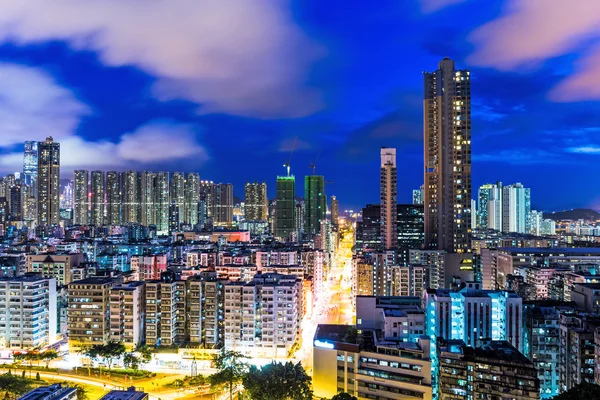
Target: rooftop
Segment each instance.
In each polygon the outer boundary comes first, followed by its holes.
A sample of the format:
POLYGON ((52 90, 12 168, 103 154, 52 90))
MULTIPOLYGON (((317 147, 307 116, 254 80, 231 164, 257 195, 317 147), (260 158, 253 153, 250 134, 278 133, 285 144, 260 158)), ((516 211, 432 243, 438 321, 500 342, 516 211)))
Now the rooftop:
POLYGON ((54 385, 40 387, 33 390, 20 397, 19 400, 42 400, 61 399, 72 396, 76 389, 68 387, 64 387, 60 384, 52 384, 54 385))
POLYGON ((600 248, 538 248, 528 248, 509 247, 505 248, 501 248, 500 250, 509 252, 514 253, 522 253, 541 254, 546 255, 563 254, 586 255, 600 255, 600 248))

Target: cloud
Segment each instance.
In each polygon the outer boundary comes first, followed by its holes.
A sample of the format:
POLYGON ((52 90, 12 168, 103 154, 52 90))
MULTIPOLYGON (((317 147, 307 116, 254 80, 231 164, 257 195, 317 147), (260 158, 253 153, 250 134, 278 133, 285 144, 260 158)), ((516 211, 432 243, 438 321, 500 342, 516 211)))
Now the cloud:
POLYGON ((458 4, 463 2, 467 0, 421 0, 421 8, 423 12, 428 13, 437 11, 448 6, 458 4))
POLYGON ((574 0, 570 1, 558 0, 509 0, 502 16, 476 29, 470 36, 470 40, 475 44, 476 50, 468 58, 468 62, 477 66, 491 67, 502 70, 515 70, 536 68, 549 59, 568 54, 582 54, 583 58, 576 63, 575 71, 550 92, 550 99, 557 101, 574 101, 600 98, 600 21, 600 2, 596 0, 574 0))
POLYGON ((587 146, 573 147, 567 149, 568 152, 586 154, 600 154, 600 147, 598 146, 591 145, 587 146))
MULTIPOLYGON (((122 135, 117 143, 109 141, 89 141, 77 136, 66 136, 59 140, 61 148, 61 168, 63 172, 70 172, 76 169, 117 169, 142 167, 146 164, 154 164, 158 162, 193 158, 198 165, 202 164, 208 160, 208 152, 195 141, 194 125, 182 124, 167 120, 151 121, 132 132, 122 135)), ((23 152, 16 152, 0 156, 0 170, 12 172, 22 169, 23 157, 23 152)))
POLYGON ((153 162, 192 157, 199 161, 206 161, 208 157, 206 150, 197 143, 195 136, 193 125, 181 124, 177 124, 167 121, 153 121, 139 128, 134 132, 123 135, 120 142, 117 147, 117 153, 122 159, 140 162, 153 162))
POLYGON ((504 150, 493 153, 483 154, 481 153, 473 154, 472 159, 476 162, 485 162, 518 165, 544 164, 549 163, 555 164, 560 161, 559 155, 543 150, 521 149, 515 149, 513 150, 504 150))
POLYGON ((57 0, 50 2, 43 0, 0 0, 0 41, 30 44, 54 40, 66 41, 75 49, 96 51, 105 64, 111 66, 133 65, 158 78, 154 86, 154 93, 162 99, 182 98, 201 104, 200 112, 221 112, 254 117, 298 117, 314 112, 322 106, 319 94, 305 87, 306 75, 313 61, 322 55, 322 49, 310 41, 293 22, 288 1, 240 0, 106 0, 99 2, 83 2, 79 0, 57 0))
POLYGON ((58 85, 51 76, 42 70, 15 64, 0 63, 0 147, 11 146, 33 137, 50 136, 59 139, 71 134, 76 128, 81 117, 91 112, 88 106, 78 100, 72 92, 58 85))
POLYGON ((61 168, 66 172, 79 168, 98 168, 107 169, 143 166, 148 164, 171 160, 193 159, 196 165, 200 165, 209 159, 207 152, 197 141, 197 126, 189 124, 182 124, 172 120, 156 120, 147 122, 131 132, 123 134, 116 142, 106 140, 92 141, 80 137, 76 133, 81 118, 91 113, 89 107, 78 100, 72 92, 56 83, 54 79, 43 70, 16 64, 0 64, 0 172, 13 172, 22 170, 23 152, 11 152, 16 144, 21 144, 26 140, 41 140, 50 135, 61 145, 61 168))

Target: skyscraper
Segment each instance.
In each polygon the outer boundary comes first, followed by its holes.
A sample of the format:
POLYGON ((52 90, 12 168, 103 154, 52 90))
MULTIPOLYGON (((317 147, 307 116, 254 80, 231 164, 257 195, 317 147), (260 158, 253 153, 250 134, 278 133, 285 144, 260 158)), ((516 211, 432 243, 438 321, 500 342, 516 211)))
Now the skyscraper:
POLYGON ((108 171, 106 174, 106 201, 107 205, 106 222, 109 225, 118 225, 122 223, 121 208, 121 191, 120 174, 115 171, 108 171))
POLYGON ((155 196, 156 188, 155 184, 156 182, 156 174, 149 171, 145 171, 141 173, 141 191, 140 195, 141 203, 141 207, 140 224, 145 226, 156 225, 156 220, 155 196))
POLYGON ((37 184, 38 154, 38 141, 25 141, 24 146, 24 153, 23 174, 22 183, 29 186, 33 189, 33 195, 36 196, 37 184))
POLYGON ((424 73, 424 184, 425 244, 427 248, 443 249, 449 252, 465 252, 469 247, 471 184, 471 109, 470 72, 466 70, 456 70, 453 60, 446 58, 439 63, 439 70, 429 73, 424 73))
POLYGON ((485 229, 502 230, 502 218, 503 208, 502 203, 503 199, 502 192, 502 183, 499 182, 495 184, 486 184, 481 186, 478 191, 478 228, 485 229))
POLYGON ((140 204, 138 172, 132 171, 126 171, 121 174, 121 199, 122 221, 124 223, 139 223, 139 218, 140 204))
POLYGON ((397 179, 396 156, 396 149, 383 147, 381 151, 380 186, 380 195, 381 215, 380 217, 381 229, 380 233, 382 246, 386 249, 392 249, 396 247, 397 243, 397 179))
POLYGON ((417 190, 413 190, 412 193, 412 204, 423 204, 424 199, 424 185, 421 185, 419 189, 417 190))
POLYGON ((206 180, 201 180, 199 188, 199 220, 202 227, 211 227, 213 223, 213 207, 214 201, 213 197, 214 189, 214 182, 206 180))
POLYGON ((326 205, 325 184, 324 177, 319 175, 307 175, 305 179, 304 193, 305 197, 304 228, 304 234, 308 235, 312 237, 320 233, 321 221, 326 219, 327 203, 326 205))
POLYGON ((212 196, 214 204, 213 215, 215 225, 227 226, 232 224, 233 220, 233 184, 226 184, 220 183, 213 185, 213 192, 212 196))
POLYGON ((254 183, 247 182, 245 185, 245 195, 244 216, 246 220, 255 221, 266 221, 268 217, 267 202, 268 204, 267 195, 267 190, 266 183, 252 182, 254 183))
POLYGON ((89 171, 85 170, 74 170, 74 198, 73 223, 76 225, 88 225, 89 195, 88 197, 89 189, 89 171))
POLYGON ((105 202, 105 180, 103 171, 96 170, 91 172, 91 187, 90 206, 91 210, 90 215, 90 224, 98 226, 102 226, 104 224, 105 202))
POLYGON ((170 205, 169 198, 169 172, 156 172, 155 199, 154 203, 156 208, 156 221, 157 231, 163 233, 167 233, 169 229, 169 209, 170 205))
POLYGON ((337 227, 339 223, 339 203, 335 195, 331 195, 331 222, 334 227, 337 227))
POLYGON ((199 193, 200 175, 197 173, 188 173, 185 179, 184 200, 184 222, 193 226, 197 224, 199 220, 198 215, 199 193))
POLYGON ((530 217, 530 188, 524 188, 522 184, 516 183, 517 184, 507 185, 502 188, 502 208, 503 212, 502 225, 502 231, 506 232, 527 233, 530 224, 528 220, 530 217))
POLYGON ((276 183, 276 223, 275 236, 283 240, 288 240, 296 231, 296 220, 295 216, 296 212, 295 201, 295 179, 293 175, 291 176, 278 176, 276 183))
POLYGON ((43 226, 58 225, 60 221, 60 210, 59 206, 60 192, 60 144, 54 142, 52 137, 48 137, 45 141, 38 144, 38 208, 38 224, 43 226))

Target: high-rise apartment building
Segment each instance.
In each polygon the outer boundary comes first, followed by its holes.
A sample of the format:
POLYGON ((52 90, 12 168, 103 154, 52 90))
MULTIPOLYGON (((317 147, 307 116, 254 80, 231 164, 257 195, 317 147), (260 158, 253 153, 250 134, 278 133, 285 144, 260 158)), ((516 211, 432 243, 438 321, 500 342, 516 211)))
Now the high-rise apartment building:
POLYGON ((171 225, 178 228, 184 219, 184 209, 185 187, 185 177, 184 173, 180 172, 176 172, 171 174, 170 189, 170 215, 171 225), (175 216, 177 216, 177 220, 175 222, 175 216))
POLYGON ((197 173, 187 173, 185 180, 184 198, 183 221, 184 223, 192 225, 192 227, 199 223, 199 219, 198 215, 199 195, 200 175, 197 173))
POLYGON ((246 220, 253 221, 266 221, 268 217, 268 210, 267 187, 265 182, 247 182, 245 185, 245 193, 244 216, 246 220))
POLYGON ((106 215, 106 223, 109 225, 118 225, 122 223, 121 194, 121 187, 120 174, 115 171, 108 171, 106 174, 106 200, 107 208, 106 215))
POLYGON ((530 223, 529 219, 530 209, 530 188, 524 188, 522 184, 516 183, 517 184, 507 185, 502 188, 502 207, 503 211, 502 230, 504 232, 527 233, 530 223))
POLYGON ((476 347, 481 339, 505 340, 522 352, 524 348, 522 299, 513 292, 508 291, 482 290, 480 283, 474 283, 469 282, 466 287, 458 291, 454 291, 447 289, 428 289, 424 295, 425 312, 428 316, 426 334, 433 338, 440 338, 464 341, 469 346, 476 347))
POLYGON ((52 137, 48 137, 45 141, 38 144, 38 207, 38 224, 43 226, 58 225, 60 221, 60 144, 55 142, 52 137))
POLYGON ((425 244, 427 248, 440 249, 450 252, 466 252, 469 248, 471 185, 471 109, 470 72, 466 70, 456 70, 453 60, 446 58, 439 63, 439 69, 434 72, 424 74, 424 194, 425 220, 425 244))
POLYGON ((421 185, 419 189, 417 190, 413 190, 412 193, 412 204, 418 204, 422 205, 424 202, 424 185, 421 185))
POLYGON ((132 170, 121 173, 121 199, 122 221, 124 223, 139 223, 140 199, 140 177, 138 173, 132 170))
POLYGON ((156 172, 155 195, 154 203, 156 210, 155 221, 158 232, 165 233, 169 231, 169 209, 170 205, 169 196, 169 172, 156 172))
POLYGON ((141 173, 140 200, 140 209, 141 213, 140 218, 140 224, 145 226, 156 225, 156 209, 155 205, 156 189, 156 174, 149 171, 145 171, 141 173))
POLYGON ((146 320, 145 313, 146 306, 145 291, 145 282, 137 281, 120 284, 115 286, 110 289, 110 340, 123 343, 130 351, 144 342, 145 324, 146 320))
POLYGON ((295 176, 278 176, 276 183, 276 223, 275 236, 284 241, 288 240, 293 236, 296 231, 296 220, 295 215, 296 211, 295 206, 295 176))
POLYGON ((68 328, 69 346, 76 349, 85 346, 108 343, 111 335, 110 328, 110 295, 112 287, 121 282, 117 279, 100 277, 93 277, 71 282, 68 286, 68 328))
POLYGON ((220 183, 212 185, 213 193, 212 191, 213 211, 212 213, 215 225, 227 226, 232 224, 233 220, 233 184, 226 184, 220 183))
POLYGON ((336 196, 334 195, 332 196, 331 197, 331 222, 333 227, 337 227, 339 224, 339 201, 338 201, 336 196))
POLYGON ((312 237, 320 233, 321 221, 326 219, 327 205, 325 190, 325 181, 323 176, 319 175, 310 175, 305 176, 304 195, 305 204, 304 217, 304 234, 308 235, 312 237))
POLYGON ((90 224, 98 226, 104 225, 105 209, 105 179, 103 171, 96 170, 91 172, 90 211, 90 224))
POLYGON ((37 276, 25 276, 21 277, 0 279, 0 349, 18 349, 31 350, 54 344, 56 340, 57 324, 57 305, 56 280, 52 278, 47 279, 37 276))
POLYGON ((11 221, 19 221, 23 220, 23 210, 24 190, 23 192, 24 187, 19 179, 10 187, 9 206, 9 217, 11 221))
POLYGON ((89 205, 89 171, 85 170, 74 170, 74 198, 73 223, 76 225, 88 225, 89 223, 88 215, 89 205))
POLYGON ((37 182, 38 160, 38 141, 25 141, 24 146, 24 151, 23 172, 22 183, 32 188, 32 195, 35 197, 37 193, 37 182))
POLYGON ((399 261, 400 265, 408 264, 409 259, 409 249, 422 249, 424 241, 423 204, 397 204, 397 242, 399 261))
POLYGON ((381 155, 380 182, 380 203, 381 243, 385 249, 395 249, 397 245, 397 179, 396 156, 396 149, 390 148, 381 148, 381 155))
POLYGON ((495 184, 486 184, 481 186, 478 191, 478 227, 482 229, 489 229, 501 231, 502 229, 503 206, 502 183, 499 182, 495 184))
POLYGON ((270 357, 274 358, 286 356, 296 341, 300 332, 300 323, 302 312, 302 286, 301 279, 294 275, 268 274, 256 274, 252 281, 248 283, 240 282, 229 282, 224 285, 225 301, 224 305, 225 347, 255 356, 270 357))

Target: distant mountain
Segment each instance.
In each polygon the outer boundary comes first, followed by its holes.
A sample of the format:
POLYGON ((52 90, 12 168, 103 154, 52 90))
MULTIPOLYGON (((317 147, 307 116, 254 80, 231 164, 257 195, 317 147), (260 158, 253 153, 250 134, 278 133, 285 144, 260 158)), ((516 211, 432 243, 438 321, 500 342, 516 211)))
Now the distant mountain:
POLYGON ((558 212, 550 213, 544 213, 544 218, 548 218, 556 221, 559 220, 577 220, 581 219, 586 220, 600 220, 600 213, 592 209, 588 209, 576 208, 578 209, 567 210, 558 212))

